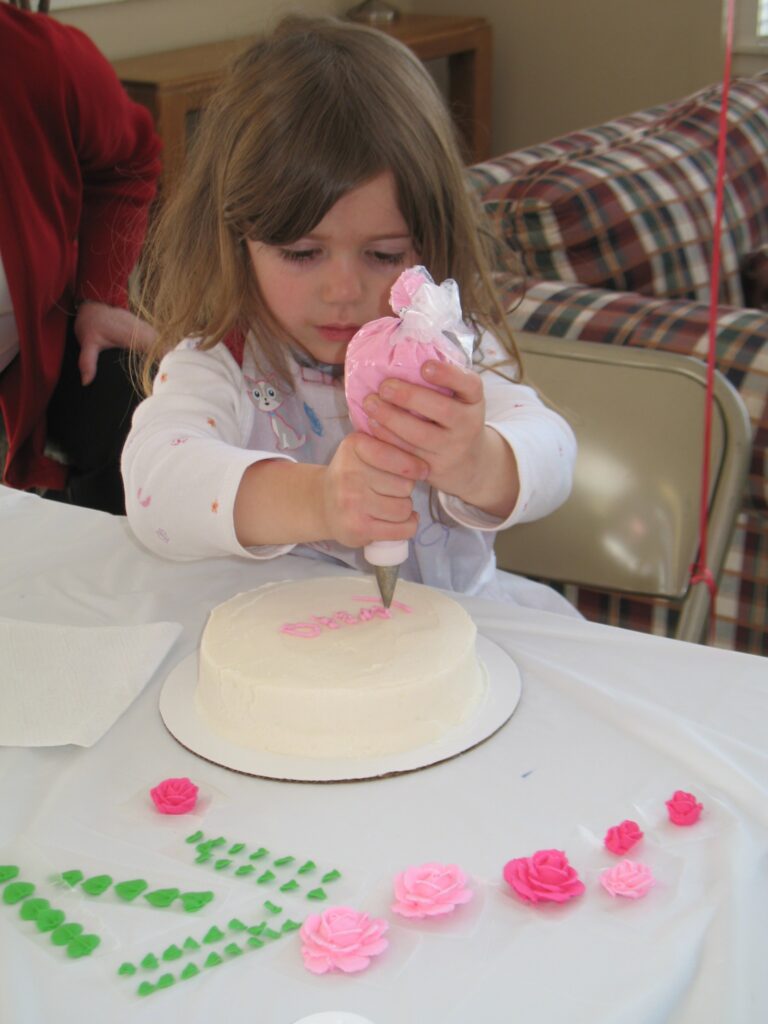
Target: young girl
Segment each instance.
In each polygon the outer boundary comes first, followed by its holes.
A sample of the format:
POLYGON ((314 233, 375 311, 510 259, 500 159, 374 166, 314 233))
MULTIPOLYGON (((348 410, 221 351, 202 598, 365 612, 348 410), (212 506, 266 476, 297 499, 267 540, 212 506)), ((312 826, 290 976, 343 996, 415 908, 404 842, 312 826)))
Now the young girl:
POLYGON ((411 539, 409 556, 400 577, 470 594, 481 593, 566 612, 573 609, 552 590, 495 570, 494 531, 546 515, 567 498, 576 446, 568 424, 542 404, 533 390, 485 367, 516 362, 515 348, 490 281, 490 253, 467 191, 450 117, 429 75, 409 50, 381 32, 345 22, 291 17, 241 57, 201 120, 184 182, 164 210, 145 271, 147 307, 159 337, 145 367, 145 388, 158 361, 151 394, 139 407, 122 457, 128 516, 136 535, 155 553, 179 559, 231 554, 263 560, 292 551, 370 572, 361 549, 372 540, 411 539), (478 372, 443 363, 424 364, 425 387, 391 379, 365 401, 374 434, 353 432, 344 398, 343 373, 346 346, 362 324, 390 313, 389 290, 404 268, 423 263, 438 283, 449 277, 457 281, 465 316, 475 329, 478 372))

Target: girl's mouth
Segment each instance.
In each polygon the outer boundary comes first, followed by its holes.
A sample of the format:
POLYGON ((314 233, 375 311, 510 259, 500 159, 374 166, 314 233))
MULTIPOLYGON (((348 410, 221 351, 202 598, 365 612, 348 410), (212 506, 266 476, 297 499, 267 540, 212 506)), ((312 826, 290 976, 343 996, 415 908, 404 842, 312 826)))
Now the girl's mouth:
POLYGON ((317 331, 324 340, 331 342, 350 342, 359 329, 359 325, 353 324, 325 324, 316 326, 317 331))

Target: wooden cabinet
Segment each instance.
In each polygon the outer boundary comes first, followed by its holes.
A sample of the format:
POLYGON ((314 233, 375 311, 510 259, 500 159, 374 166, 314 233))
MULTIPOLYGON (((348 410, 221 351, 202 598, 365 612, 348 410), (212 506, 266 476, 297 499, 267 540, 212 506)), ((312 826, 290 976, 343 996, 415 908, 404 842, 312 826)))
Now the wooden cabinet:
MULTIPOLYGON (((151 111, 164 145, 163 189, 166 193, 172 190, 183 168, 187 141, 193 131, 199 112, 219 82, 230 60, 257 37, 241 38, 113 61, 113 66, 130 95, 151 111)), ((390 25, 376 27, 402 41, 423 61, 446 58, 448 100, 465 145, 465 155, 468 162, 476 162, 490 157, 492 34, 488 21, 478 17, 404 15, 390 25)))

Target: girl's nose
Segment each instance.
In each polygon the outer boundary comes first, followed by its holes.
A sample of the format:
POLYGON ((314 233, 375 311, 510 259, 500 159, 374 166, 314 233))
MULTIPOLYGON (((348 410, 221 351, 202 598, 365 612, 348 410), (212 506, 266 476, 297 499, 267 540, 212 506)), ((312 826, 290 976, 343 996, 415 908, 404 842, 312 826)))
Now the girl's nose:
POLYGON ((351 304, 358 301, 363 293, 363 286, 361 277, 359 272, 352 262, 344 259, 331 260, 327 265, 323 285, 323 300, 330 304, 341 305, 351 304))

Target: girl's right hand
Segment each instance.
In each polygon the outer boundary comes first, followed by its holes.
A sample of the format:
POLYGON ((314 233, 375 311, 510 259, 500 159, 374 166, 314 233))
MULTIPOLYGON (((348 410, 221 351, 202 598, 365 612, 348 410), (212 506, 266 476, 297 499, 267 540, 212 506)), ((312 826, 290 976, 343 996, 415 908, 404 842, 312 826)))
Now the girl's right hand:
POLYGON ((430 468, 424 460, 391 444, 359 432, 353 432, 342 440, 324 474, 322 494, 323 512, 327 526, 327 537, 349 547, 362 547, 374 540, 394 540, 409 539, 415 535, 419 519, 413 508, 411 496, 415 482, 427 478, 430 468))

